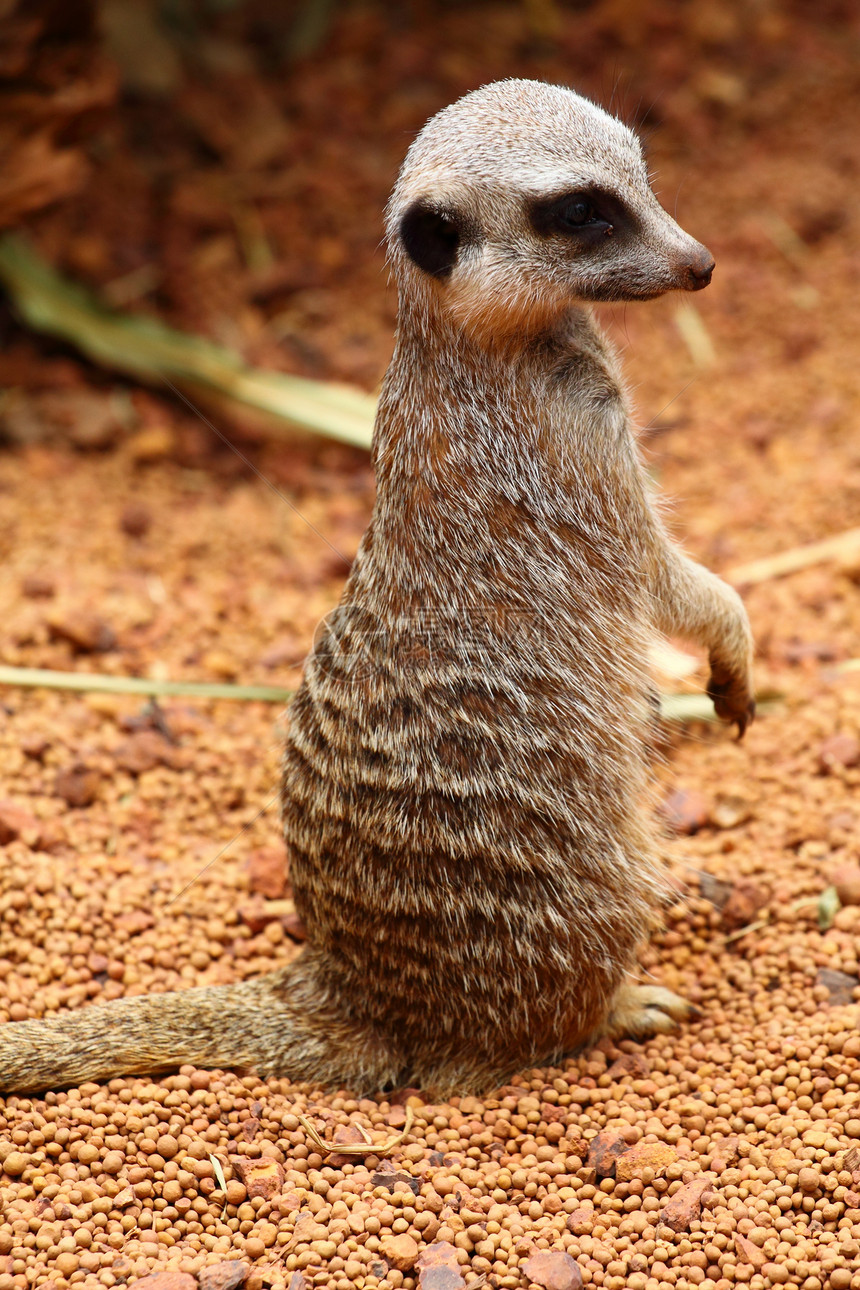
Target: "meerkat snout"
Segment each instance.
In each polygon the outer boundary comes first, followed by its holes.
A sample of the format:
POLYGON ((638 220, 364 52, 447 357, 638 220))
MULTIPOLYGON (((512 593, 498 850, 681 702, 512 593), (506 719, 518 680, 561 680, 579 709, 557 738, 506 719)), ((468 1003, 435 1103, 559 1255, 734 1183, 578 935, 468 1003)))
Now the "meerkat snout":
POLYGON ((706 247, 695 242, 693 248, 687 256, 682 259, 678 266, 679 280, 679 288, 690 291, 698 291, 709 285, 715 266, 715 259, 706 247))

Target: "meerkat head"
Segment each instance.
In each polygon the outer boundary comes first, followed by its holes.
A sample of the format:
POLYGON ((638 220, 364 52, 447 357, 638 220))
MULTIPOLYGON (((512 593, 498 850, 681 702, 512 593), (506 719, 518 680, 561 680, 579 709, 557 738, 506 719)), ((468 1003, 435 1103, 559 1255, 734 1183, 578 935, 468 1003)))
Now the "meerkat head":
POLYGON ((571 90, 523 79, 490 83, 432 117, 411 146, 389 203, 387 224, 389 248, 403 297, 448 314, 458 327, 485 338, 547 330, 577 302, 643 300, 671 290, 699 290, 710 282, 714 262, 707 249, 684 232, 660 205, 651 188, 639 141, 625 125, 571 90))

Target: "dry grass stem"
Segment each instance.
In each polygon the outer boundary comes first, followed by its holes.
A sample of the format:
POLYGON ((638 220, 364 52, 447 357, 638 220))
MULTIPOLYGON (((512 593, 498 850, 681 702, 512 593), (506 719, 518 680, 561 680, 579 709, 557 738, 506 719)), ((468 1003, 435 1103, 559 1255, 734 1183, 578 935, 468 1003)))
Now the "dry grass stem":
POLYGON ((280 687, 218 683, 173 681, 101 674, 55 671, 50 669, 28 668, 0 665, 0 684, 28 688, 41 688, 161 697, 185 697, 287 703, 293 692, 280 687))
POLYGON ((414 1113, 411 1106, 407 1106, 404 1128, 381 1144, 374 1144, 361 1124, 355 1125, 365 1139, 364 1143, 328 1142, 323 1139, 316 1128, 307 1118, 296 1110, 295 1115, 306 1131, 317 1149, 324 1154, 333 1154, 362 1157, 369 1155, 374 1155, 381 1158, 386 1156, 405 1140, 411 1129, 414 1119, 414 1113))
POLYGON ((806 544, 751 562, 735 566, 727 571, 726 578, 736 585, 748 586, 799 571, 818 564, 860 555, 860 526, 815 542, 806 544))
POLYGON ((149 383, 173 382, 187 391, 225 397, 273 420, 274 427, 289 422, 306 430, 365 448, 370 448, 376 400, 362 391, 342 384, 328 383, 248 367, 237 353, 198 337, 177 331, 149 317, 122 314, 111 310, 89 292, 62 277, 21 238, 8 233, 0 239, 0 279, 22 319, 36 330, 71 342, 91 360, 149 383))

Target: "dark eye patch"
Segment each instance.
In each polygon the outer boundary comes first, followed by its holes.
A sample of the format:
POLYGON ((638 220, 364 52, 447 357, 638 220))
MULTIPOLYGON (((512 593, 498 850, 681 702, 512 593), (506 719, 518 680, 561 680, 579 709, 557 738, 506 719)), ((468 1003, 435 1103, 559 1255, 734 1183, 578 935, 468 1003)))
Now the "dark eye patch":
POLYGON ((407 254, 423 271, 436 278, 445 278, 450 274, 456 263, 459 249, 466 231, 464 219, 454 210, 437 210, 420 200, 413 203, 402 217, 400 225, 400 236, 407 254))
POLYGON ((593 241, 630 226, 631 218, 623 205, 615 195, 602 189, 586 189, 565 192, 549 198, 541 197, 532 202, 528 212, 532 227, 542 237, 560 236, 574 237, 581 240, 593 241))

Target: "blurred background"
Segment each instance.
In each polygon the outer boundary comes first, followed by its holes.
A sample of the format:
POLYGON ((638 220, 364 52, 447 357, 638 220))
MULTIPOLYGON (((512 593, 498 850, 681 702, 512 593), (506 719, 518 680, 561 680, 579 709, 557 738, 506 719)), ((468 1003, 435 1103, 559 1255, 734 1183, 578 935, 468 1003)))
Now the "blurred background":
MULTIPOLYGON (((744 308, 767 288, 763 276, 772 261, 793 267, 842 232, 849 211, 837 190, 857 170, 856 134, 839 129, 856 92, 858 20, 851 0, 575 0, 371 3, 349 0, 1 0, 0 226, 26 229, 38 252, 60 272, 99 291, 103 303, 221 342, 255 366, 375 387, 387 361, 395 309, 380 245, 381 211, 405 149, 428 115, 485 81, 516 74, 571 84, 644 130, 663 201, 717 254, 718 272, 704 312, 742 264, 744 308), (779 160, 800 153, 808 170, 799 183, 779 160)), ((33 339, 7 307, 2 312, 2 385, 32 392, 89 383, 95 378, 64 349, 33 339)), ((34 437, 32 409, 13 399, 3 405, 5 433, 14 443, 34 437)), ((86 427, 72 426, 74 438, 105 447, 114 432, 92 403, 86 427)), ((715 346, 688 313, 681 341, 700 364, 715 346)), ((179 432, 183 453, 219 451, 211 435, 179 432)), ((811 344, 801 324, 784 338, 793 361, 811 344)), ((127 415, 129 424, 150 414, 144 401, 127 415)), ((54 398, 41 410, 55 422, 60 404, 54 398)), ((791 304, 809 313, 809 293, 791 304)), ((775 317, 772 297, 759 320, 775 317)))
POLYGON ((408 144, 431 113, 487 80, 515 74, 571 84, 640 129, 663 204, 717 256, 713 285, 704 294, 600 311, 623 356, 650 466, 682 504, 674 520, 700 557, 720 568, 855 525, 860 493, 856 382, 860 17, 851 0, 473 0, 382 3, 365 0, 0 0, 0 469, 2 553, 14 575, 0 596, 7 623, 5 662, 64 668, 89 649, 110 669, 231 678, 280 669, 290 685, 317 620, 335 600, 373 503, 368 446, 374 395, 390 353, 397 304, 381 245, 383 207, 408 144), (243 566, 246 585, 217 607, 199 605, 194 642, 163 618, 222 558, 243 566), (105 628, 76 631, 56 624, 83 605, 105 628), (260 481, 285 492, 337 550, 325 544, 260 481), (135 609, 136 580, 151 576, 164 584, 135 609), (104 562, 107 549, 128 582, 119 587, 104 562), (246 587, 258 565, 261 585, 255 600, 246 587), (224 525, 230 505, 240 514, 234 531, 224 525), (216 532, 203 539, 207 506, 216 532), (294 388, 284 376, 317 383, 294 388))

